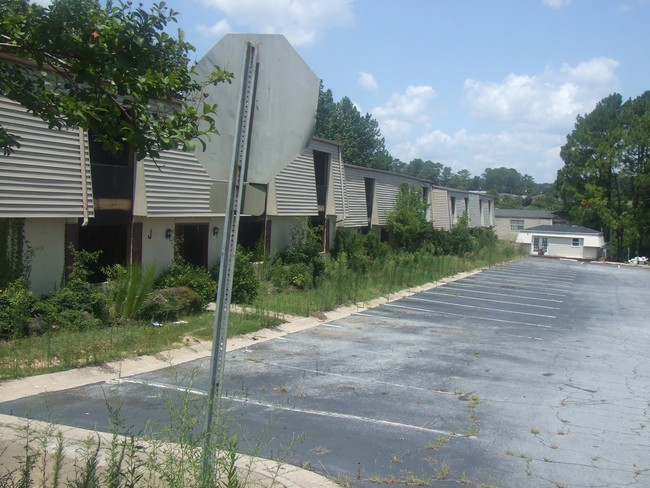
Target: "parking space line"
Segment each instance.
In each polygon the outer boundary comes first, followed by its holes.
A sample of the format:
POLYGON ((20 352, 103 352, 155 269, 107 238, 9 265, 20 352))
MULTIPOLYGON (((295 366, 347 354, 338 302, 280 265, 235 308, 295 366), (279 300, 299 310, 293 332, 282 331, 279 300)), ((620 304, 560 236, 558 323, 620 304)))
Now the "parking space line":
MULTIPOLYGON (((474 293, 481 294, 503 296, 507 296, 511 298, 520 298, 528 300, 540 301, 558 303, 562 303, 565 301, 556 299, 546 298, 533 297, 521 295, 513 295, 506 293, 500 293, 488 291, 478 290, 470 290, 474 293)), ((447 284, 438 288, 443 289, 448 289, 462 291, 467 291, 466 287, 455 288, 452 284, 447 284)))
POLYGON ((515 311, 497 308, 483 307, 475 305, 454 303, 447 302, 439 300, 435 300, 413 296, 404 298, 404 300, 422 301, 423 302, 440 304, 447 305, 455 307, 460 307, 476 309, 488 311, 493 311, 511 314, 523 315, 555 319, 558 317, 551 315, 540 314, 529 312, 515 311))
POLYGON ((423 293, 426 295, 430 295, 447 296, 457 298, 461 298, 471 300, 484 301, 488 302, 522 306, 540 308, 556 310, 559 310, 559 307, 556 307, 544 305, 540 305, 509 301, 505 300, 500 300, 462 295, 450 293, 444 293, 437 291, 428 291, 423 293))
POLYGON ((543 328, 553 328, 549 325, 532 323, 503 319, 499 319, 488 317, 481 317, 451 312, 446 312, 438 310, 425 309, 414 307, 409 307, 392 303, 388 303, 383 305, 385 307, 397 308, 416 311, 431 314, 440 314, 472 319, 476 320, 478 317, 482 320, 503 323, 508 323, 520 325, 526 325, 543 328))
POLYGON ((436 429, 397 422, 342 413, 302 408, 258 401, 249 398, 231 397, 226 397, 227 400, 245 404, 251 404, 257 406, 290 412, 325 417, 355 421, 377 425, 400 428, 450 437, 464 437, 470 439, 476 436, 466 436, 461 433, 436 429))
MULTIPOLYGON (((296 413, 339 419, 350 420, 379 425, 406 429, 452 437, 462 437, 471 438, 474 436, 466 436, 457 432, 447 431, 403 423, 360 416, 349 414, 311 409, 307 409, 291 406, 284 406, 280 404, 260 401, 249 398, 244 398, 233 396, 225 396, 224 400, 229 401, 296 413)), ((207 392, 178 386, 155 382, 149 382, 138 380, 121 378, 113 381, 112 383, 127 383, 167 390, 190 393, 199 396, 207 396, 207 392)))
MULTIPOLYGON (((536 277, 534 284, 532 279, 489 279, 489 277, 481 277, 480 279, 471 277, 463 280, 469 283, 476 284, 484 284, 484 283, 513 285, 519 287, 539 287, 541 282, 543 283, 542 277, 536 277)), ((574 285, 559 284, 554 282, 548 282, 543 286, 551 286, 560 290, 558 291, 568 291, 573 288, 574 285)))
MULTIPOLYGON (((556 293, 545 291, 539 291, 539 286, 534 287, 534 290, 522 289, 525 288, 533 288, 533 284, 529 286, 519 286, 521 287, 510 286, 510 288, 505 288, 515 290, 519 292, 536 294, 537 295, 549 296, 566 297, 569 295, 565 293, 556 293)), ((473 288, 478 287, 487 288, 494 291, 495 286, 483 285, 485 284, 471 283, 458 281, 454 283, 457 286, 461 285, 465 287, 469 287, 473 288)))

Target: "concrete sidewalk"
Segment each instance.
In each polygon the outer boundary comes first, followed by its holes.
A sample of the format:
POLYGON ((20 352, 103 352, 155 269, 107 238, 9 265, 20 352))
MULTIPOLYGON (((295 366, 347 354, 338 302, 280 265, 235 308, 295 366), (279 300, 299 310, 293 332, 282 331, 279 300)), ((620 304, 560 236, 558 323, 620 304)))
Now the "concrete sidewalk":
MULTIPOLYGON (((0 400, 5 402, 44 393, 65 390, 94 383, 109 382, 210 356, 212 346, 211 342, 189 339, 185 346, 154 355, 129 358, 96 366, 8 381, 0 384, 0 400)), ((272 329, 263 329, 252 333, 228 339, 227 350, 232 351, 297 332, 402 298, 469 275, 474 273, 462 273, 437 282, 416 287, 370 301, 342 307, 324 314, 319 318, 309 317, 283 317, 288 321, 272 329)), ((238 464, 240 472, 246 474, 246 487, 284 487, 288 488, 309 487, 335 488, 340 485, 320 475, 292 465, 241 455, 238 464)), ((53 426, 42 422, 31 421, 8 415, 0 415, 0 481, 5 473, 19 467, 19 460, 24 458, 25 452, 23 439, 28 425, 37 432, 53 432, 53 426)), ((102 445, 110 444, 111 434, 57 425, 54 429, 62 434, 66 442, 65 456, 79 457, 80 448, 88 438, 102 439, 102 445)), ((55 447, 51 441, 46 447, 51 450, 55 447)))

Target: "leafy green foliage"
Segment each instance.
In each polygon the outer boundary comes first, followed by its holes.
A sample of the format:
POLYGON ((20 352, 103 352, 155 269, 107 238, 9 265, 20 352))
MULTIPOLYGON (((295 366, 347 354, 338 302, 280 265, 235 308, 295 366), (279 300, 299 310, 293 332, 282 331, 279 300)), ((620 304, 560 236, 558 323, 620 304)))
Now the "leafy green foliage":
POLYGON ((100 252, 78 251, 71 249, 73 253, 73 262, 64 286, 56 290, 35 304, 34 311, 42 332, 53 329, 71 330, 75 331, 86 330, 110 325, 110 300, 100 286, 88 283, 88 279, 91 273, 90 266, 96 263, 100 252))
POLYGON ((349 98, 345 97, 338 102, 334 102, 332 90, 324 90, 321 82, 319 97, 315 132, 317 136, 339 142, 341 146, 344 160, 349 164, 386 170, 390 170, 393 159, 385 148, 385 141, 381 135, 377 121, 369 114, 361 115, 349 98))
POLYGON ((389 242, 394 249, 400 249, 409 251, 413 251, 419 248, 423 242, 431 225, 426 219, 427 203, 423 198, 421 190, 409 184, 403 183, 400 187, 396 200, 394 209, 387 215, 387 226, 390 237, 389 242))
POLYGON ((152 288, 155 278, 155 269, 153 266, 145 267, 138 265, 133 265, 126 267, 119 265, 115 265, 105 271, 108 278, 107 286, 112 306, 113 314, 116 322, 120 322, 132 319, 136 317, 141 306, 147 295, 152 288))
POLYGON ((260 280, 257 275, 257 271, 252 263, 253 254, 246 251, 239 245, 236 252, 231 297, 232 303, 241 304, 252 303, 257 295, 261 284, 260 280))
POLYGON ((194 265, 185 261, 180 257, 176 257, 167 270, 160 275, 156 280, 153 286, 157 289, 164 288, 187 287, 196 292, 199 296, 203 305, 215 300, 216 283, 212 278, 208 270, 202 267, 194 265))
POLYGON ((290 243, 286 250, 275 257, 270 272, 271 282, 277 287, 291 286, 300 289, 316 287, 325 270, 325 264, 322 254, 322 227, 308 225, 305 221, 292 226, 290 243))
MULTIPOLYGON (((261 283, 258 273, 253 263, 257 255, 258 251, 246 251, 242 246, 238 246, 236 250, 233 278, 231 293, 231 302, 238 304, 245 304, 253 302, 260 289, 261 283)), ((219 262, 211 269, 211 274, 214 280, 218 281, 219 273, 219 262)))
MULTIPOLYGON (((192 151, 195 138, 200 141, 217 132, 215 123, 216 105, 205 103, 203 94, 208 86, 231 81, 232 74, 218 68, 201 82, 189 60, 194 47, 185 41, 181 31, 175 36, 168 34, 168 27, 177 20, 177 13, 163 2, 153 5, 149 11, 129 1, 108 2, 103 8, 95 0, 55 0, 47 6, 25 0, 7 0, 0 3, 0 56, 0 93, 18 102, 53 128, 76 126, 98 134, 97 138, 108 150, 117 151, 126 143, 134 148, 137 158, 158 157, 160 151, 181 147, 192 151)), ((0 126, 0 146, 6 156, 19 146, 19 140, 0 126)))
POLYGON ((26 241, 24 235, 24 227, 25 223, 24 219, 0 219, 0 287, 6 286, 11 282, 22 276, 28 279, 30 268, 30 262, 33 252, 26 241))
POLYGON ((10 339, 28 336, 29 327, 32 317, 32 308, 36 300, 28 287, 25 277, 20 277, 0 290, 0 339, 10 339))
POLYGON ((650 250, 650 240, 646 229, 650 226, 650 212, 648 204, 650 197, 650 90, 639 97, 623 102, 621 95, 613 94, 600 101, 591 113, 578 117, 573 131, 569 134, 560 154, 565 164, 558 172, 556 185, 564 206, 576 223, 596 229, 604 229, 606 241, 610 242, 613 255, 619 259, 623 258, 625 248, 632 248, 638 255, 647 254, 650 250))
POLYGON ((200 296, 196 291, 184 286, 179 286, 175 287, 165 288, 155 290, 147 294, 142 304, 137 311, 137 317, 143 320, 153 320, 157 321, 168 320, 173 320, 181 316, 194 314, 199 312, 203 309, 203 304, 200 296))

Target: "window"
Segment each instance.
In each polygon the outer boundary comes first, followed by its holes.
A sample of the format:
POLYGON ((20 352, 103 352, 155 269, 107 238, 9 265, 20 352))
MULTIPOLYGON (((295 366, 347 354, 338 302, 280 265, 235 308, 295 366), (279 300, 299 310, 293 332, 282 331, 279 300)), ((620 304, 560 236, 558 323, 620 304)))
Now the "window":
POLYGON ((581 245, 581 239, 579 238, 572 238, 572 247, 580 247, 581 245))
POLYGON ((524 228, 524 220, 510 220, 510 227, 512 231, 516 231, 523 230, 524 228))

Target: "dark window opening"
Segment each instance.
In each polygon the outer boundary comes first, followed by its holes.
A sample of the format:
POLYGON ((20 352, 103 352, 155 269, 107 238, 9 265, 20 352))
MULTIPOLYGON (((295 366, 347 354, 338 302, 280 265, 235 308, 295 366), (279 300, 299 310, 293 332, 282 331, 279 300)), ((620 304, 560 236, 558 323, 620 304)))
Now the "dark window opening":
POLYGON ((175 229, 176 243, 179 255, 188 263, 207 268, 208 262, 208 236, 209 225, 207 224, 177 224, 175 229))
POLYGON ((98 283, 106 280, 106 276, 102 269, 118 264, 125 265, 129 262, 128 255, 130 235, 129 229, 130 225, 125 223, 103 224, 93 224, 92 221, 88 226, 79 226, 78 241, 78 249, 91 252, 100 251, 100 253, 96 263, 92 263, 89 267, 91 272, 89 279, 90 283, 98 283))
POLYGON ((364 178, 365 189, 366 205, 367 213, 368 225, 371 225, 374 210, 373 206, 375 189, 375 178, 364 178))
POLYGON ((329 176, 330 157, 329 153, 317 151, 313 151, 314 168, 315 176, 315 181, 317 193, 317 204, 320 212, 325 212, 327 196, 328 174, 329 176))
POLYGON ((260 220, 256 218, 244 217, 240 218, 238 237, 238 244, 247 251, 250 252, 261 255, 268 252, 267 241, 265 233, 266 224, 264 219, 260 220))
POLYGON ((96 139, 95 134, 91 132, 88 137, 89 150, 90 160, 91 164, 95 164, 117 166, 129 166, 128 147, 124 144, 118 153, 114 153, 104 148, 102 143, 95 140, 96 139))

